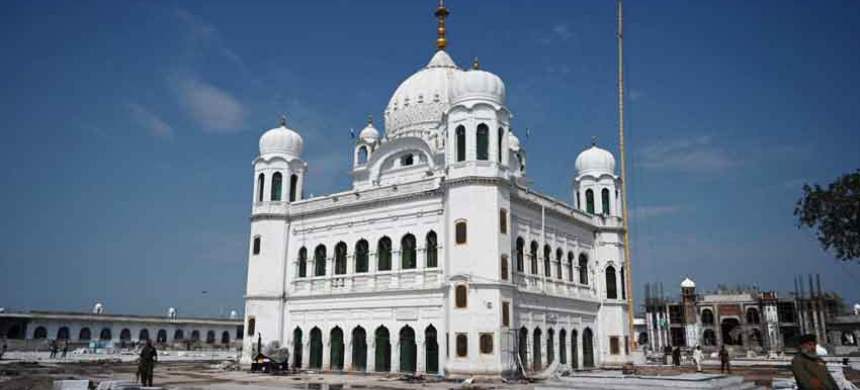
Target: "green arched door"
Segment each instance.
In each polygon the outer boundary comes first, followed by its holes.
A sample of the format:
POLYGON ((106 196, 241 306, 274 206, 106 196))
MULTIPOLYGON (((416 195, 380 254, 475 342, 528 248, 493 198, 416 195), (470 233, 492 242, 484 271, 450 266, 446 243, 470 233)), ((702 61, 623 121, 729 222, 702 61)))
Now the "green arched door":
POLYGON ((344 351, 343 332, 338 326, 331 330, 330 338, 330 366, 332 370, 342 370, 344 367, 344 351))
POLYGON ((391 351, 389 331, 384 327, 380 326, 375 333, 375 370, 381 372, 387 372, 391 370, 391 351))
POLYGON ((353 369, 359 371, 365 371, 367 366, 367 348, 366 333, 364 329, 359 326, 352 331, 352 359, 353 369))
POLYGON ((399 340, 400 348, 400 372, 415 372, 417 364, 417 348, 415 338, 415 333, 413 329, 407 325, 400 330, 399 340))
POLYGON ((314 327, 310 333, 310 356, 309 367, 318 369, 322 367, 323 344, 320 329, 314 327))
POLYGON ((425 351, 426 371, 430 373, 437 373, 438 371, 439 350, 437 338, 437 331, 431 324, 425 331, 425 351))

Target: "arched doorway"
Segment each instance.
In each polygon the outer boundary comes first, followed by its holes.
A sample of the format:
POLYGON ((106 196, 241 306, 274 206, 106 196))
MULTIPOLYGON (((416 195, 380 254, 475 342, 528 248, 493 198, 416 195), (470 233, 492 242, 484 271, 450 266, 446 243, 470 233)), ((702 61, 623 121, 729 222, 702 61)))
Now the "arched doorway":
POLYGON ((99 340, 102 341, 110 341, 112 338, 112 333, 110 329, 111 328, 103 328, 100 333, 99 340))
POLYGON ((318 369, 322 367, 322 363, 323 347, 321 331, 318 327, 313 327, 310 333, 310 354, 309 367, 318 369))
POLYGON ((377 371, 386 372, 391 370, 390 363, 391 365, 391 351, 389 331, 384 326, 380 326, 375 332, 375 370, 377 371))
POLYGON ((415 333, 413 329, 407 325, 400 329, 399 337, 400 359, 400 372, 415 372, 417 365, 417 348, 415 338, 415 333))
POLYGON ((570 340, 571 338, 571 369, 579 369, 579 362, 578 357, 579 359, 578 348, 578 334, 575 329, 571 331, 570 340))
POLYGON ((294 367, 298 368, 302 368, 303 339, 302 341, 303 332, 298 326, 293 333, 293 363, 294 367))
POLYGON ((367 367, 367 348, 366 331, 360 326, 358 326, 352 330, 352 357, 353 369, 359 371, 365 371, 367 367))
POLYGON ((429 373, 434 373, 438 372, 438 353, 437 330, 431 325, 425 329, 425 351, 426 371, 429 373))
POLYGON ((126 342, 131 340, 131 333, 129 329, 126 328, 121 330, 120 339, 122 342, 126 342))
POLYGON ((45 327, 39 326, 34 330, 33 339, 46 339, 47 337, 47 330, 45 327))
POLYGON ((149 333, 147 329, 142 329, 139 333, 138 341, 145 341, 149 340, 149 333))
POLYGON ((56 340, 67 340, 70 338, 69 335, 69 328, 64 326, 58 329, 56 340))
POLYGON ((721 330, 722 340, 723 344, 728 345, 742 345, 742 329, 740 325, 740 321, 735 318, 726 318, 721 320, 721 330))
POLYGON ((344 366, 344 350, 343 333, 340 327, 334 327, 330 334, 330 365, 331 369, 343 370, 344 366))
POLYGON ((529 336, 528 331, 525 327, 522 327, 519 332, 518 339, 518 349, 521 366, 525 369, 528 367, 528 345, 527 341, 529 336))
POLYGON ((560 364, 567 364, 566 331, 564 328, 559 331, 559 360, 560 364))
POLYGON ((91 340, 91 332, 89 328, 85 327, 80 330, 78 339, 81 341, 87 341, 91 340))
POLYGON ((704 346, 715 346, 716 344, 716 339, 715 332, 711 329, 706 329, 703 333, 703 342, 704 346))
POLYGON ((200 340, 200 332, 197 330, 193 330, 190 338, 192 342, 196 342, 200 340))
POLYGON ((533 335, 533 371, 539 371, 542 369, 541 348, 541 340, 542 332, 540 328, 535 328, 533 335))
POLYGON ((177 329, 174 334, 174 341, 184 340, 184 333, 182 329, 177 329))
POLYGON ((593 336, 591 328, 586 328, 583 332, 582 340, 583 358, 583 363, 584 367, 589 368, 594 368, 593 342, 593 336))
POLYGON ((230 335, 229 331, 223 331, 221 338, 221 344, 229 344, 230 342, 230 335))
POLYGON ((547 337, 547 363, 548 365, 553 363, 555 357, 554 354, 554 330, 549 327, 547 337))
POLYGON ((25 339, 25 336, 21 325, 16 323, 17 324, 14 324, 7 330, 6 335, 7 339, 25 339))
POLYGON ((207 332, 206 341, 207 344, 214 344, 216 340, 216 335, 214 331, 211 330, 207 332))
POLYGON ((160 343, 166 343, 167 341, 167 331, 163 329, 160 329, 157 333, 157 337, 156 341, 160 343))

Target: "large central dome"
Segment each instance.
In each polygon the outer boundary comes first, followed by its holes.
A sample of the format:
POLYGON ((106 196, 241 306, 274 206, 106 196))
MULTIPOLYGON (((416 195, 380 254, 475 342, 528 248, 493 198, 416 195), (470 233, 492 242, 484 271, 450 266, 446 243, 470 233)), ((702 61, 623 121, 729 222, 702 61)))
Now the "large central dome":
POLYGON ((439 50, 425 67, 408 78, 397 88, 389 102, 385 112, 385 126, 386 134, 390 139, 406 135, 424 137, 437 129, 443 114, 451 105, 451 92, 454 81, 455 74, 463 72, 444 50, 439 50))

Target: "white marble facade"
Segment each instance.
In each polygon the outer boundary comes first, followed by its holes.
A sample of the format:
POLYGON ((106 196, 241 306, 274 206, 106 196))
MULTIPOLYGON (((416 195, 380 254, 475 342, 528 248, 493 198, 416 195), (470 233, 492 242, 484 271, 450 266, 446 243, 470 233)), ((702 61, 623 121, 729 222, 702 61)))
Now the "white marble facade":
POLYGON ((577 158, 570 204, 555 200, 532 189, 526 171, 525 152, 511 128, 512 116, 505 105, 505 87, 500 77, 474 67, 463 71, 443 49, 438 50, 427 65, 399 85, 385 111, 385 136, 370 123, 359 133, 353 153, 352 190, 305 199, 301 187, 315 178, 301 156, 303 139, 284 124, 265 133, 260 141, 260 154, 254 161, 254 199, 252 207, 245 325, 249 335, 244 341, 242 363, 250 364, 258 337, 266 345, 274 341, 290 350, 291 364, 336 371, 405 372, 499 376, 516 370, 518 355, 528 369, 538 369, 555 359, 581 368, 626 362, 627 313, 619 177, 615 175, 615 161, 610 153, 593 145, 577 158))

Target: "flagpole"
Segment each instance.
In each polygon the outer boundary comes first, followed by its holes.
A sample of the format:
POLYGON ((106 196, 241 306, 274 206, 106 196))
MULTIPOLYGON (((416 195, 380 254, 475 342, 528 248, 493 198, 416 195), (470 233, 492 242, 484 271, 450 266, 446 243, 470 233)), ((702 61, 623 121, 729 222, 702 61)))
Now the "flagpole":
POLYGON ((617 29, 618 51, 618 98, 619 120, 619 139, 621 166, 622 202, 623 212, 624 245, 626 277, 624 283, 626 282, 628 319, 629 343, 631 351, 636 351, 637 347, 634 323, 634 311, 631 262, 629 231, 629 219, 627 195, 626 158, 624 132, 624 115, 623 42, 623 7, 622 0, 617 0, 618 24, 617 29))

